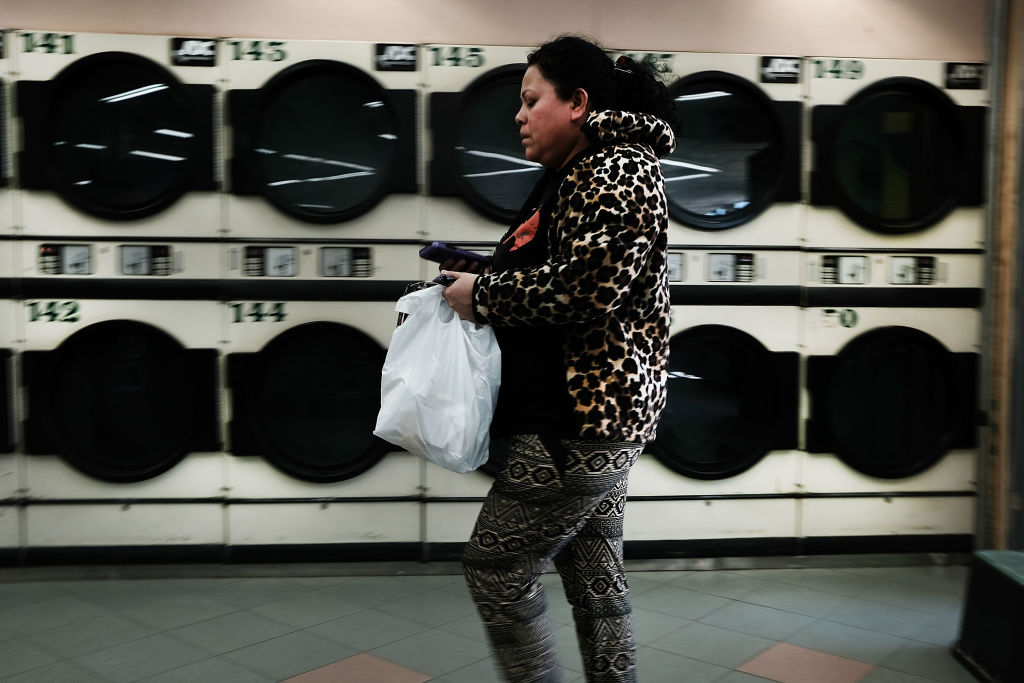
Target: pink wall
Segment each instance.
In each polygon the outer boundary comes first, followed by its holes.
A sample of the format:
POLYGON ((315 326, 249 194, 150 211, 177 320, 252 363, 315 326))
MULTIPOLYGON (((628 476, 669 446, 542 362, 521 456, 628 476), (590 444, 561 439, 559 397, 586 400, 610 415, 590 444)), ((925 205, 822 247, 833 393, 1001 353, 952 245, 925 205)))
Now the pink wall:
POLYGON ((347 40, 532 45, 561 32, 581 32, 596 38, 611 48, 745 53, 969 60, 988 60, 988 2, 978 0, 273 0, 0 0, 0 25, 5 28, 226 37, 267 37, 347 40))

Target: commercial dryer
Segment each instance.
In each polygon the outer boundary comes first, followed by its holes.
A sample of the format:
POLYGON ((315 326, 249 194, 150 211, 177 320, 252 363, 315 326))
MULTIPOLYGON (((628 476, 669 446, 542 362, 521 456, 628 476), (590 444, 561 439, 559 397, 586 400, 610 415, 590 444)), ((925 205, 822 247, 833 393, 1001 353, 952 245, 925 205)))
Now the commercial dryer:
POLYGON ((978 249, 984 246, 985 121, 988 101, 985 65, 924 60, 897 60, 814 57, 805 59, 807 103, 810 113, 808 166, 810 191, 806 233, 808 247, 839 250, 861 248, 932 250, 941 249, 978 249))
POLYGON ((424 46, 424 73, 428 102, 426 123, 429 133, 425 135, 429 200, 426 205, 425 230, 431 240, 483 246, 496 244, 543 172, 543 167, 526 159, 514 119, 520 107, 520 93, 527 57, 532 48, 508 46, 452 45, 431 44, 424 46))
POLYGON ((860 545, 878 550, 907 551, 962 551, 970 548, 974 526, 977 485, 978 378, 981 341, 981 290, 984 257, 975 254, 880 252, 807 254, 806 381, 804 390, 805 452, 801 466, 807 498, 802 503, 801 530, 809 546, 854 550, 860 545))
POLYGON ((380 403, 380 373, 397 317, 394 306, 408 282, 416 280, 420 265, 415 245, 369 243, 362 245, 302 241, 231 242, 226 252, 226 305, 223 311, 228 338, 226 403, 230 410, 228 481, 230 541, 234 557, 286 553, 294 557, 318 557, 320 551, 333 558, 419 556, 421 462, 406 452, 391 452, 394 448, 372 434, 380 403))
POLYGON ((227 204, 227 229, 229 236, 244 239, 308 239, 411 240, 420 238, 421 209, 418 188, 417 149, 417 105, 420 76, 418 46, 363 42, 279 40, 234 38, 223 41, 227 78, 226 114, 229 127, 229 194, 227 204))
POLYGON ((217 82, 222 76, 216 61, 216 41, 211 39, 21 30, 9 34, 17 102, 18 175, 22 194, 18 230, 28 236, 87 236, 161 238, 216 236, 221 227, 215 128, 217 82))
POLYGON ((804 211, 801 202, 802 106, 801 60, 795 57, 743 54, 613 51, 610 56, 625 55, 636 61, 652 62, 671 91, 678 125, 675 150, 662 161, 670 212, 670 240, 676 244, 790 247, 800 247, 804 211))
POLYGON ((19 354, 23 441, 25 545, 32 552, 46 553, 72 549, 128 548, 127 553, 164 547, 180 555, 223 544, 223 458, 218 395, 221 306, 217 295, 219 247, 215 242, 27 239, 20 241, 19 328, 24 330, 23 352, 19 354))
POLYGON ((656 437, 632 469, 625 531, 629 557, 688 553, 715 553, 722 544, 756 554, 777 548, 779 543, 791 543, 797 532, 799 483, 798 416, 802 314, 799 283, 800 252, 783 250, 735 251, 672 247, 669 262, 672 307, 668 400, 656 437))

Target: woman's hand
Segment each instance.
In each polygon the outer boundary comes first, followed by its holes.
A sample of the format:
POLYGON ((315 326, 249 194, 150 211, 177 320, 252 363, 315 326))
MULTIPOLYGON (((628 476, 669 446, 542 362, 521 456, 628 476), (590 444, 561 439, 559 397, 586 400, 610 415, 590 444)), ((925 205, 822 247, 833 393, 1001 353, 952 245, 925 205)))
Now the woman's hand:
POLYGON ((454 282, 445 289, 442 295, 451 307, 461 318, 472 322, 476 322, 472 306, 472 294, 477 274, 445 270, 441 273, 455 278, 454 282))

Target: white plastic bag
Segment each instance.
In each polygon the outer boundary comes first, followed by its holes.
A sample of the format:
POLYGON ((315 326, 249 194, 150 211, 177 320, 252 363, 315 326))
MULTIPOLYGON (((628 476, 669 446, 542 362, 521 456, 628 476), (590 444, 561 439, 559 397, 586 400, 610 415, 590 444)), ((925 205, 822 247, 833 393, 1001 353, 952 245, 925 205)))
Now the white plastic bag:
POLYGON ((460 473, 472 471, 487 461, 489 447, 489 429, 500 381, 500 351, 492 329, 460 319, 443 298, 441 286, 431 286, 399 298, 395 311, 409 315, 394 331, 382 371, 381 384, 381 405, 374 431, 375 435, 445 468, 460 473))

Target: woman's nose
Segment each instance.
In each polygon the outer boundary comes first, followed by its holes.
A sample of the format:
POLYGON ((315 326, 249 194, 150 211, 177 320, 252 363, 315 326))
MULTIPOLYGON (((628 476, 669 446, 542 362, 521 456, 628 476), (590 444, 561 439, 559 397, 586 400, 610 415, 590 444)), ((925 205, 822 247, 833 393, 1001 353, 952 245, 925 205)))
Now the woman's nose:
POLYGON ((525 122, 525 118, 523 116, 523 108, 521 107, 517 112, 514 118, 514 122, 521 127, 525 122))

